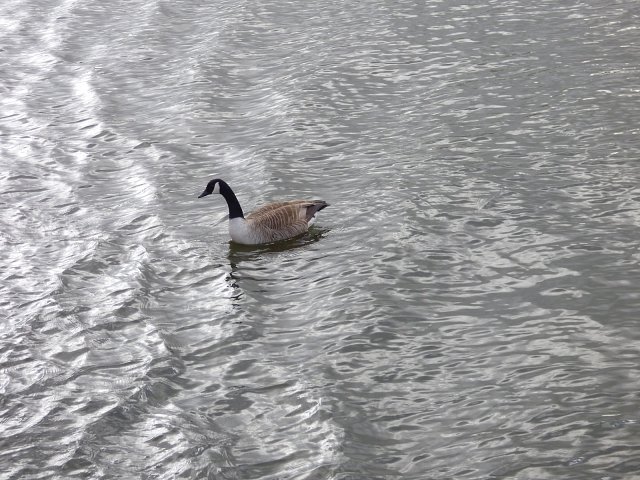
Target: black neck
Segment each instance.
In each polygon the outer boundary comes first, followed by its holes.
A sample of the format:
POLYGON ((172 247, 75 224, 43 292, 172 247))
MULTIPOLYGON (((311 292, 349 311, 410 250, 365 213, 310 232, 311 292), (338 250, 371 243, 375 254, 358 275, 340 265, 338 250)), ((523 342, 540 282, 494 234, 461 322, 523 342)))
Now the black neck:
POLYGON ((229 213, 229 219, 238 218, 244 218, 243 212, 239 202, 236 196, 230 187, 224 182, 220 180, 220 193, 225 199, 228 205, 229 213))

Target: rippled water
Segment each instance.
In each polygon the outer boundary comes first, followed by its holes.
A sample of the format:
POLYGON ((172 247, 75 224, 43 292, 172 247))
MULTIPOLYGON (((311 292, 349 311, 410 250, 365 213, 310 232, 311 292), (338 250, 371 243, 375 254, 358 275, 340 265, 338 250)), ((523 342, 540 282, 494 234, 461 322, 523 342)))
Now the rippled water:
POLYGON ((0 474, 1 478, 438 479, 629 479, 640 475, 639 379, 640 237, 640 104, 637 2, 490 2, 484 6, 455 1, 282 2, 121 0, 4 0, 0 7, 0 204, 0 302, 5 318, 0 334, 0 474), (222 197, 195 198, 214 175, 229 181, 247 210, 270 200, 301 197, 322 198, 330 203, 309 235, 280 245, 252 248, 229 244, 222 197))

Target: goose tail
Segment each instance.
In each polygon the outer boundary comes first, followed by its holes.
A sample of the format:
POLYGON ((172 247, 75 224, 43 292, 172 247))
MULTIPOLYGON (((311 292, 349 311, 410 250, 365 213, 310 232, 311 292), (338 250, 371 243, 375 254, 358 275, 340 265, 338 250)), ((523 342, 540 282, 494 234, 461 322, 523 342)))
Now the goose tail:
POLYGON ((315 214, 330 205, 322 200, 313 200, 307 205, 306 212, 306 219, 309 224, 312 224, 315 220, 315 214))

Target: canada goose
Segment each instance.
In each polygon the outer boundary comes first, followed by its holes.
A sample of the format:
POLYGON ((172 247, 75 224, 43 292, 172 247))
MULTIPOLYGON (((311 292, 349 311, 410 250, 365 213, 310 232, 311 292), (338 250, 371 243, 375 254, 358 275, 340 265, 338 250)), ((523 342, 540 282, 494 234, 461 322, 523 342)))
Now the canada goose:
POLYGON ((220 179, 214 179, 209 181, 205 189, 198 198, 204 197, 213 193, 221 194, 226 200, 229 210, 229 232, 232 240, 240 244, 253 245, 268 243, 289 239, 307 232, 309 227, 315 222, 316 213, 329 205, 323 200, 296 200, 271 203, 261 207, 251 213, 245 218, 239 202, 235 194, 226 182, 220 179))

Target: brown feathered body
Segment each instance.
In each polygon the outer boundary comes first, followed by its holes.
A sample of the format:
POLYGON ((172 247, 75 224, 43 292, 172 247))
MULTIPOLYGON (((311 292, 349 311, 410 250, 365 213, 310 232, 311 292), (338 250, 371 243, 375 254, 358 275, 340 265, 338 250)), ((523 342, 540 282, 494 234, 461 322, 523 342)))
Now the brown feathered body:
POLYGON ((270 243, 293 238, 307 232, 309 228, 315 221, 316 213, 326 207, 327 203, 321 200, 294 200, 283 202, 276 202, 261 207, 251 213, 244 219, 237 218, 230 220, 230 233, 233 240, 239 243, 250 244, 257 244, 270 243))

